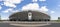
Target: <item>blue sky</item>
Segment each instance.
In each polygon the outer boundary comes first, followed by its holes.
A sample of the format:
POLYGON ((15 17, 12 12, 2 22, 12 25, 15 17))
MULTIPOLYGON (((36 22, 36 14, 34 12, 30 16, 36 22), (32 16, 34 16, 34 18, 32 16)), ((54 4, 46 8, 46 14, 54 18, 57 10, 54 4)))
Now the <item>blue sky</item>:
POLYGON ((59 16, 60 18, 60 0, 0 0, 0 14, 2 19, 8 19, 8 18, 12 13, 19 12, 25 10, 36 10, 40 11, 44 13, 48 13, 51 17, 51 20, 57 20, 58 18, 59 16))

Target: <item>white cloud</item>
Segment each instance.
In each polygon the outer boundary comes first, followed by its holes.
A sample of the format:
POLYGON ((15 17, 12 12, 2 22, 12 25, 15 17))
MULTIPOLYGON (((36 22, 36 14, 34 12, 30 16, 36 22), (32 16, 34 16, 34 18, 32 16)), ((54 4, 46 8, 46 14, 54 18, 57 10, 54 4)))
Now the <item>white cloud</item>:
POLYGON ((42 6, 40 9, 40 11, 42 11, 47 12, 48 10, 46 6, 42 6))
POLYGON ((31 3, 22 7, 22 10, 39 10, 39 5, 36 3, 31 3))
POLYGON ((33 2, 37 2, 39 0, 32 0, 33 2))
POLYGON ((13 10, 15 11, 10 11, 14 13, 16 12, 19 12, 19 10, 13 10))
POLYGON ((16 7, 15 4, 13 4, 9 2, 4 2, 4 5, 10 7, 16 7))
POLYGON ((42 6, 40 9, 40 12, 47 14, 48 14, 48 8, 46 6, 42 6))
POLYGON ((9 13, 7 12, 14 10, 10 8, 1 12, 5 13, 9 13))
POLYGON ((8 9, 1 12, 6 13, 13 12, 11 13, 18 12, 20 11, 18 10, 14 10, 11 8, 8 9))
POLYGON ((47 7, 46 6, 42 6, 40 9, 40 5, 39 7, 38 3, 30 3, 30 4, 23 6, 22 9, 24 11, 32 10, 33 11, 39 11, 45 13, 49 12, 48 11, 47 7))
POLYGON ((41 1, 47 1, 45 0, 38 0, 41 1))
POLYGON ((6 11, 1 11, 4 13, 8 13, 10 11, 4 10, 6 11))
POLYGON ((0 7, 0 11, 2 9, 1 5, 0 7))
POLYGON ((3 0, 4 2, 4 3, 5 6, 14 7, 15 9, 16 5, 14 4, 18 4, 22 2, 22 0, 3 0))
POLYGON ((9 2, 14 4, 18 4, 22 2, 24 0, 5 0, 3 1, 9 2))
POLYGON ((0 0, 0 1, 4 1, 2 0, 0 0))
POLYGON ((55 13, 55 11, 51 11, 51 14, 55 13))

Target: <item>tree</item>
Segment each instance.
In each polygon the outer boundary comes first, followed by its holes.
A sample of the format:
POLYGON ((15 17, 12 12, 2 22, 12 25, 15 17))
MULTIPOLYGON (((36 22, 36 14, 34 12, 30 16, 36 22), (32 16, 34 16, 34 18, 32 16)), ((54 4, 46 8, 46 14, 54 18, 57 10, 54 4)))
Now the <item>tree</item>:
POLYGON ((60 20, 60 17, 58 17, 58 20, 60 20))

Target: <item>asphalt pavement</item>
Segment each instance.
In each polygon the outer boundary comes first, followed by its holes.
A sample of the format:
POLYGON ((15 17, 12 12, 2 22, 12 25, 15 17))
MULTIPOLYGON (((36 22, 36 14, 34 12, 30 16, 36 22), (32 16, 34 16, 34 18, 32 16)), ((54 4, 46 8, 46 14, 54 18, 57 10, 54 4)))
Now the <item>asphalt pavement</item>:
MULTIPOLYGON (((3 23, 1 21, 0 26, 1 27, 22 27, 22 26, 10 25, 12 24, 14 23, 8 23, 10 22, 6 23, 7 22, 3 23)), ((40 26, 36 26, 39 27, 60 27, 60 23, 48 23, 51 25, 40 26)), ((35 25, 36 25, 36 24, 35 23, 35 25)), ((41 24, 40 23, 40 25, 41 25, 41 24)), ((23 27, 24 27, 24 26, 23 25, 23 27)), ((28 26, 27 25, 27 27, 28 27, 28 26)))
POLYGON ((60 23, 51 23, 51 25, 41 26, 39 27, 60 27, 60 23))

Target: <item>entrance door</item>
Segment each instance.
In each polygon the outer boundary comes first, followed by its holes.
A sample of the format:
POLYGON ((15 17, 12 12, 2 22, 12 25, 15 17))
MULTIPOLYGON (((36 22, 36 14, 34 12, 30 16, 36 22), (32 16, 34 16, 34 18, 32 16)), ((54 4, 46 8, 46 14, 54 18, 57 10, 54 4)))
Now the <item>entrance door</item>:
POLYGON ((28 20, 32 20, 32 13, 30 12, 28 12, 28 20))

